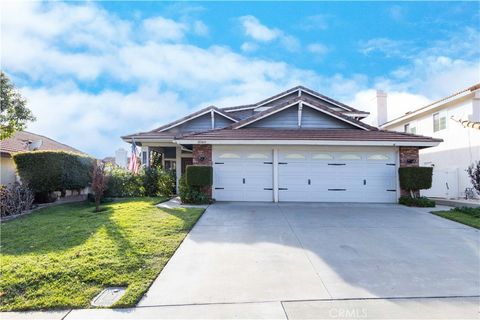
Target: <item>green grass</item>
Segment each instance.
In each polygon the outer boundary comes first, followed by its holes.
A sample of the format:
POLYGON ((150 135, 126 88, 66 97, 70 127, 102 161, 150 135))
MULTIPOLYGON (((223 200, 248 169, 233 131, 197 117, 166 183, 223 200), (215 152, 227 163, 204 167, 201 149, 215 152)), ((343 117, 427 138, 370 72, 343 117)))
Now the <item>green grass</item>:
POLYGON ((0 311, 89 307, 90 300, 104 288, 110 286, 127 286, 126 294, 115 306, 122 307, 135 305, 159 273, 203 212, 203 209, 195 208, 166 210, 153 206, 163 199, 157 198, 134 198, 102 205, 107 209, 99 213, 94 213, 92 204, 86 203, 68 204, 42 209, 31 215, 1 224, 1 254, 0 311))
POLYGON ((441 211, 431 212, 434 214, 442 217, 448 219, 470 226, 475 228, 480 229, 480 208, 455 208, 448 211, 441 211))

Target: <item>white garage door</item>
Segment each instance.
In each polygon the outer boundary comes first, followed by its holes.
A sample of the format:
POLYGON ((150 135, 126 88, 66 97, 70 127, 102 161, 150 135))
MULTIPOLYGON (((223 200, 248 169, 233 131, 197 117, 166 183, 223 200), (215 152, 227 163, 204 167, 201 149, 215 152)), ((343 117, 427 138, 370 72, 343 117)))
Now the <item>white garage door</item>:
POLYGON ((395 202, 397 197, 396 188, 396 175, 395 152, 391 149, 356 149, 342 151, 314 150, 304 150, 287 148, 279 150, 278 170, 279 174, 279 201, 337 202, 395 202))
POLYGON ((260 147, 251 147, 247 148, 235 147, 215 147, 213 151, 214 183, 213 188, 213 197, 219 201, 273 201, 273 153, 272 148, 260 147))
MULTIPOLYGON (((366 148, 316 147, 307 148, 289 147, 278 147, 278 201, 332 202, 377 202, 392 203, 397 201, 396 183, 397 179, 396 170, 396 154, 393 148, 366 148)), ((234 146, 214 146, 213 151, 214 182, 213 189, 213 197, 219 201, 274 201, 273 152, 273 147, 259 146, 244 147, 234 146)))

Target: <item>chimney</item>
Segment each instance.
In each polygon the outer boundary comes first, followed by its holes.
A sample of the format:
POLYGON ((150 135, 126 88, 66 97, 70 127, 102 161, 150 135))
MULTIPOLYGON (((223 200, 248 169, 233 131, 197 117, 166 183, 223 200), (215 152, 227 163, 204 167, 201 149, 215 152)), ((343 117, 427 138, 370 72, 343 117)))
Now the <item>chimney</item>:
POLYGON ((381 90, 377 90, 377 95, 376 93, 377 101, 377 126, 379 126, 387 122, 387 93, 381 90))

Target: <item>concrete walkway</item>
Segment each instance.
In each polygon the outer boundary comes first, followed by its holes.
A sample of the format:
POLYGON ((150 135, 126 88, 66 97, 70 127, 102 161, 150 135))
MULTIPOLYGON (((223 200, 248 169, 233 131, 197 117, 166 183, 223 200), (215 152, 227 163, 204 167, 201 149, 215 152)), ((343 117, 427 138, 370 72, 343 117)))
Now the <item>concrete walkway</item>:
POLYGON ((479 319, 479 298, 473 297, 471 298, 430 298, 408 299, 376 299, 287 301, 223 304, 188 305, 178 306, 163 306, 141 307, 125 309, 89 309, 48 312, 26 312, 20 313, 12 312, 0 314, 2 320, 35 319, 63 320, 132 319, 282 319, 286 320, 299 319, 451 319, 479 319))

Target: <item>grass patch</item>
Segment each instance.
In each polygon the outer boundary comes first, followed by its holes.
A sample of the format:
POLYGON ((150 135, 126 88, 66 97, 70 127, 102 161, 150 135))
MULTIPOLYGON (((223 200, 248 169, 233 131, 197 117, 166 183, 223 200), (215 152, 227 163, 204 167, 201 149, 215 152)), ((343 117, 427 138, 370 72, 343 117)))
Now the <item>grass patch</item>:
POLYGON ((0 311, 62 308, 78 308, 89 307, 90 300, 106 286, 127 286, 127 292, 115 306, 120 307, 132 306, 136 304, 165 265, 204 210, 200 208, 159 209, 154 205, 163 200, 159 198, 133 198, 101 205, 106 209, 98 213, 92 211, 94 206, 89 203, 66 204, 42 209, 31 215, 1 224, 1 255, 0 311))
POLYGON ((469 208, 463 207, 465 208, 454 208, 448 211, 436 211, 431 213, 440 216, 444 218, 458 222, 475 228, 480 229, 480 208, 469 208))

